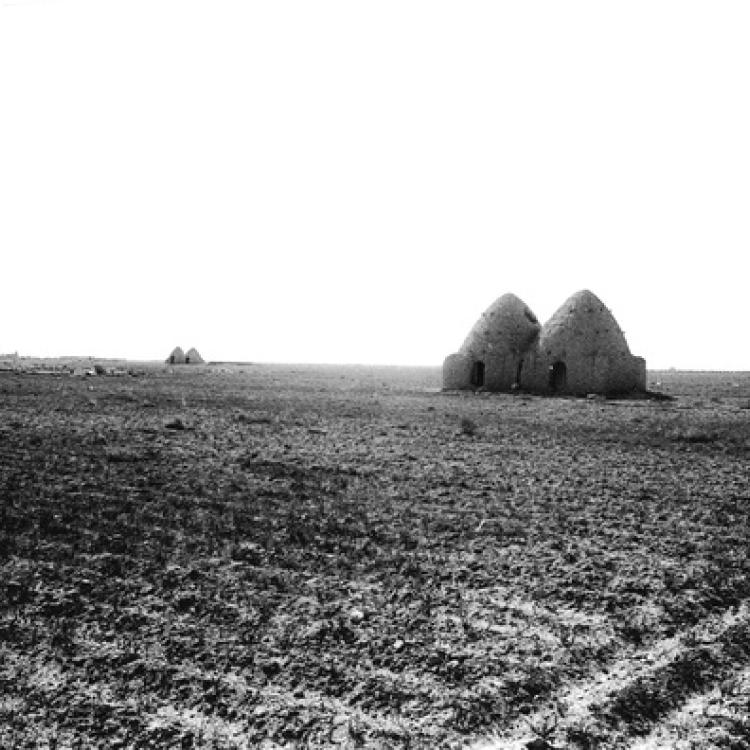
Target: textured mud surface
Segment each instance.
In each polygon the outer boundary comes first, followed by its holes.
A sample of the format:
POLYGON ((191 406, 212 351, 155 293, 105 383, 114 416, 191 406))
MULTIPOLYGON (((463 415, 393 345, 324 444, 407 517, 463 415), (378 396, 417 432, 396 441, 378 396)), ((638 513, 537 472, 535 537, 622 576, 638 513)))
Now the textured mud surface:
POLYGON ((141 377, 93 377, 0 372, 0 747, 456 748, 497 737, 496 747, 715 747, 750 747, 750 498, 750 375, 660 374, 674 401, 642 402, 439 393, 438 370, 250 367, 154 370, 141 377))

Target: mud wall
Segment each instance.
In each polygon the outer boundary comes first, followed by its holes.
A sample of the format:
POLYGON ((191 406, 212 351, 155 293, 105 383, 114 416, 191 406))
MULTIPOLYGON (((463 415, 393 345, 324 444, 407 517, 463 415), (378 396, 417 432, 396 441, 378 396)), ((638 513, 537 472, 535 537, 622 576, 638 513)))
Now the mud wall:
POLYGON ((479 356, 471 356, 458 352, 447 357, 443 365, 443 388, 447 390, 470 389, 477 387, 471 382, 473 363, 482 361, 485 366, 483 388, 493 391, 511 391, 516 385, 520 367, 520 378, 517 385, 523 390, 539 394, 585 395, 589 393, 618 394, 646 390, 646 364, 644 359, 622 351, 599 351, 589 352, 574 344, 554 350, 543 351, 538 343, 523 355, 507 352, 487 352, 479 356), (565 385, 553 387, 550 382, 551 369, 556 362, 565 363, 565 385))
POLYGON ((471 377, 472 359, 461 353, 455 353, 450 355, 444 360, 443 367, 443 389, 450 390, 471 388, 471 377))
POLYGON ((497 353, 491 352, 485 357, 485 386, 488 390, 501 391, 510 391, 516 382, 518 365, 522 360, 524 356, 520 353, 516 353, 506 351, 497 353))
POLYGON ((475 362, 482 362, 484 366, 484 382, 482 388, 493 391, 509 391, 515 386, 518 372, 518 367, 523 361, 523 355, 506 352, 495 352, 491 351, 477 356, 472 356, 460 352, 449 355, 443 363, 443 388, 447 390, 466 389, 472 389, 477 387, 472 381, 472 372, 475 362))
POLYGON ((618 394, 646 390, 646 374, 645 359, 620 352, 616 353, 608 352, 585 353, 572 348, 567 348, 551 354, 536 349, 529 352, 524 362, 521 384, 522 389, 537 393, 548 394, 555 393, 573 395, 584 395, 589 393, 618 394), (565 364, 565 376, 564 385, 559 383, 554 387, 550 379, 553 366, 560 362, 565 364))
POLYGON ((636 384, 635 388, 636 390, 645 392, 647 387, 647 373, 646 362, 644 358, 636 356, 632 356, 633 374, 633 378, 636 384))

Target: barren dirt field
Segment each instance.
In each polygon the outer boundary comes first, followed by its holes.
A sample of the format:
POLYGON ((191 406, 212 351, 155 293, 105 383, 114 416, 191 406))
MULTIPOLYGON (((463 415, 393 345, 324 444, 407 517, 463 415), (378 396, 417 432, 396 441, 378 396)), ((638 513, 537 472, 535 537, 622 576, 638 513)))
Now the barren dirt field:
POLYGON ((246 365, 143 369, 137 377, 0 372, 0 748, 459 748, 477 745, 500 748, 750 748, 750 374, 649 373, 674 400, 618 401, 439 392, 439 370, 423 369, 246 365))

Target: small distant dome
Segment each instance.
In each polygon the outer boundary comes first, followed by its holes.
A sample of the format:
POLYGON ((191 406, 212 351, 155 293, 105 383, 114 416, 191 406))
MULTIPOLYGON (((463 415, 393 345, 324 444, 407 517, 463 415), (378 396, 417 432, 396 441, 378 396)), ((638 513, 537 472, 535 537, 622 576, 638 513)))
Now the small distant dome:
POLYGON ((205 362, 199 353, 195 348, 191 348, 185 356, 185 362, 188 364, 201 364, 205 362))
POLYGON ((513 353, 523 352, 533 340, 540 330, 540 325, 536 317, 527 305, 518 296, 507 292, 490 305, 473 327, 461 347, 460 352, 467 355, 480 356, 484 353, 506 351, 513 353))
POLYGON ((604 353, 611 355, 630 355, 630 351, 624 335, 612 314, 596 295, 588 290, 581 290, 570 297, 566 301, 542 327, 539 340, 539 348, 542 353, 551 357, 564 357, 574 352, 579 356, 593 356, 604 353))
POLYGON ((173 350, 169 356, 166 360, 166 364, 184 364, 186 355, 181 347, 177 346, 173 350))

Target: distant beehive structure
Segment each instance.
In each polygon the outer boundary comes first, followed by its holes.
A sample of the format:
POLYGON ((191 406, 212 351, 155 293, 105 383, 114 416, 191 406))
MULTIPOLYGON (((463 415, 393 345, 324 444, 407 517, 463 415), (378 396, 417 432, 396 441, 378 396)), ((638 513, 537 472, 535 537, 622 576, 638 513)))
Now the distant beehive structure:
POLYGON ((177 346, 173 350, 169 356, 166 361, 167 364, 185 364, 185 353, 181 347, 177 346))
POLYGON ((612 314, 592 292, 583 289, 570 297, 541 328, 535 316, 523 302, 512 294, 503 295, 482 315, 458 352, 446 358, 443 368, 443 389, 484 389, 494 391, 505 391, 517 388, 534 393, 579 395, 593 393, 615 395, 646 390, 646 366, 644 360, 631 354, 624 336, 612 314))
POLYGON ((185 364, 203 364, 204 360, 199 353, 196 348, 191 348, 185 356, 185 364))
POLYGON ((167 359, 165 363, 174 365, 181 364, 203 364, 204 360, 196 349, 192 348, 188 350, 187 355, 178 345, 172 352, 167 359))

